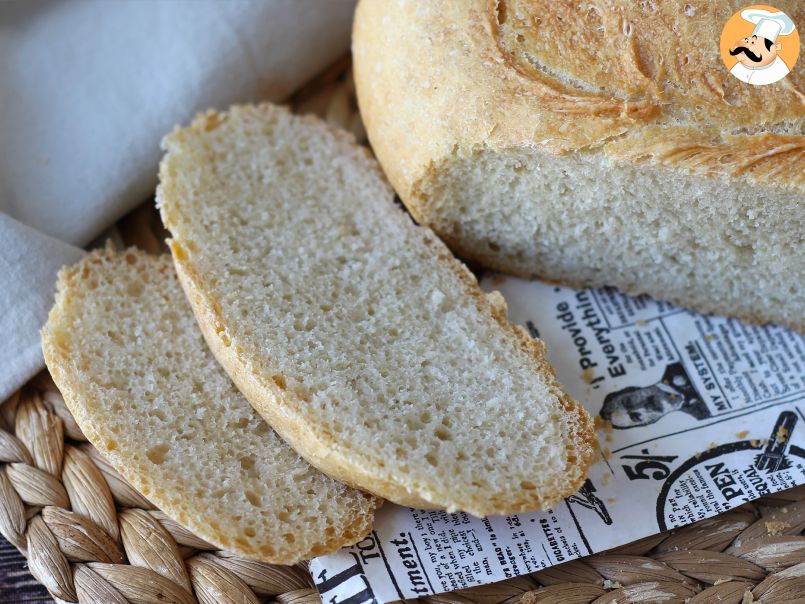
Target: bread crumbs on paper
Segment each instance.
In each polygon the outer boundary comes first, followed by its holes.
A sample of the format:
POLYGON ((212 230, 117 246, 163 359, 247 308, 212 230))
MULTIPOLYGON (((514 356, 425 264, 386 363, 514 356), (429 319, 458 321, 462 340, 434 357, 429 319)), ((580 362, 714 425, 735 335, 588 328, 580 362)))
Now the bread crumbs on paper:
POLYGON ((735 437, 739 439, 743 439, 744 438, 748 435, 749 431, 748 430, 744 430, 735 434, 735 437))
POLYGON ((785 426, 780 426, 777 431, 776 436, 776 440, 781 443, 787 441, 789 435, 789 431, 785 426))
POLYGON ((603 429, 604 431, 604 441, 608 443, 613 442, 613 427, 610 421, 604 419, 599 416, 594 417, 594 429, 597 431, 603 429))

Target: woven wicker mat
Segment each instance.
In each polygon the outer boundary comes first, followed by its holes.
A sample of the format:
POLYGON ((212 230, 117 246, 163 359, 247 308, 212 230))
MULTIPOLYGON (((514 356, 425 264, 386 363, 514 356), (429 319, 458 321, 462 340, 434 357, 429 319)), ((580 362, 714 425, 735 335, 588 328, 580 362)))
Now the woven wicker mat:
MULTIPOLYGON (((320 603, 305 565, 285 567, 245 560, 216 549, 165 516, 135 490, 87 443, 48 374, 43 373, 0 406, 0 533, 25 556, 31 574, 58 602, 158 604, 249 604, 274 601, 284 604, 320 603)), ((721 603, 768 602, 778 604, 805 603, 805 487, 773 495, 686 528, 650 537, 617 549, 504 582, 422 599, 433 604, 532 604, 721 603)), ((295 110, 316 113, 353 132, 360 141, 365 141, 345 58, 333 66, 292 99, 295 110)), ((136 245, 154 254, 164 251, 164 233, 150 202, 120 221, 112 235, 122 245, 136 245)), ((0 602, 46 602, 30 582, 20 581, 22 565, 11 575, 5 553, 0 556, 0 602)))

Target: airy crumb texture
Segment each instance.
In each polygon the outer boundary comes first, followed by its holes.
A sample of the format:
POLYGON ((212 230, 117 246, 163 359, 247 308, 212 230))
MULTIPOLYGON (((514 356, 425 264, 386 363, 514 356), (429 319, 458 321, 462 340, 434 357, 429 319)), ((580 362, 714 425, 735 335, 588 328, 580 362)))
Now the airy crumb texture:
POLYGON ((774 322, 805 333, 805 263, 803 259, 805 207, 801 193, 777 187, 762 188, 744 182, 677 174, 665 168, 624 165, 615 168, 609 159, 599 154, 580 152, 558 157, 532 150, 502 151, 480 150, 462 158, 451 157, 438 165, 420 185, 430 201, 419 208, 420 218, 442 236, 462 256, 508 273, 543 277, 578 287, 611 285, 632 294, 650 293, 653 297, 703 311, 730 315, 754 322, 774 322), (668 203, 669 190, 679 203, 668 203))
POLYGON ((354 543, 370 530, 378 500, 332 480, 308 464, 276 435, 240 394, 207 348, 167 255, 157 258, 132 249, 120 254, 107 250, 94 251, 79 263, 60 272, 55 306, 41 335, 46 362, 73 415, 89 440, 135 487, 169 515, 214 545, 244 556, 286 565, 354 543))
POLYGON ((542 509, 573 493, 582 482, 592 456, 593 432, 588 414, 562 390, 544 356, 544 346, 507 322, 505 304, 498 293, 485 297, 471 274, 427 228, 417 227, 393 201, 393 193, 374 160, 346 134, 333 130, 315 118, 296 117, 280 107, 264 105, 236 107, 225 113, 208 112, 166 138, 158 197, 178 272, 211 349, 252 404, 309 461, 331 475, 404 505, 467 511, 478 516, 542 509))

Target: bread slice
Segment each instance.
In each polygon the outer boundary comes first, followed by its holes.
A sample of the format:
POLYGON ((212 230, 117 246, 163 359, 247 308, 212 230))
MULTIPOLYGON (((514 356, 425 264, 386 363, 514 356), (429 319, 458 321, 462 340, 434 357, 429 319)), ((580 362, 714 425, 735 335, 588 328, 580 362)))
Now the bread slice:
POLYGON ((42 332, 43 351, 49 369, 76 421, 91 442, 137 489, 178 522, 215 545, 244 556, 286 565, 356 542, 370 530, 378 500, 333 481, 308 464, 274 433, 240 394, 206 347, 174 272, 169 255, 153 256, 131 249, 119 254, 107 249, 92 252, 79 263, 60 272, 56 303, 42 332))
MULTIPOLYGON (((425 3, 360 0, 353 28, 354 73, 360 108, 373 149, 395 189, 418 222, 430 226, 458 255, 504 271, 579 286, 613 286, 696 309, 759 322, 774 322, 805 332, 805 93, 805 70, 800 65, 779 83, 756 87, 733 78, 717 53, 721 28, 739 6, 723 1, 700 3, 613 1, 607 3, 434 0, 425 3)), ((805 1, 783 0, 775 5, 798 23, 805 23, 805 1)))
POLYGON ((312 464, 337 478, 404 505, 466 511, 479 516, 542 509, 573 493, 582 482, 594 450, 590 416, 563 391, 545 357, 544 345, 508 322, 501 295, 484 296, 473 276, 427 228, 417 227, 393 201, 393 193, 374 160, 345 133, 332 129, 316 118, 295 116, 282 108, 264 105, 235 107, 227 113, 209 112, 165 138, 158 199, 178 273, 212 351, 255 408, 312 464))

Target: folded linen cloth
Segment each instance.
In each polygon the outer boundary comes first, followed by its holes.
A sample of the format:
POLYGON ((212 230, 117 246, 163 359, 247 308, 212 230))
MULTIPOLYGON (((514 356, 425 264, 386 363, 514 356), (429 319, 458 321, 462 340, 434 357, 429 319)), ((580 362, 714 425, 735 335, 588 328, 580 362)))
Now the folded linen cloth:
POLYGON ((75 261, 81 247, 125 213, 154 194, 160 140, 175 124, 187 121, 198 110, 254 100, 281 100, 347 51, 354 0, 257 0, 253 1, 175 0, 170 2, 79 0, 73 2, 20 0, 0 3, 0 214, 0 338, 0 402, 42 367, 37 333, 52 302, 55 273, 61 265, 75 261))

